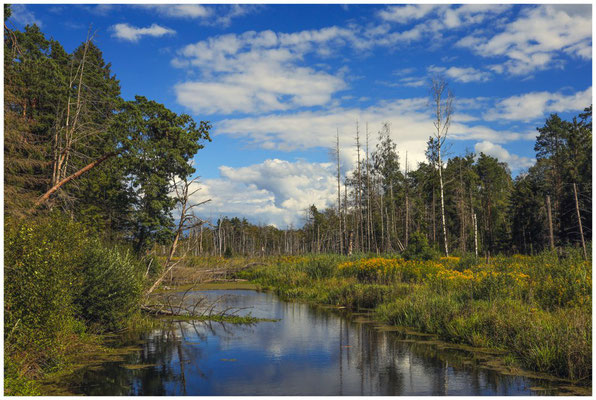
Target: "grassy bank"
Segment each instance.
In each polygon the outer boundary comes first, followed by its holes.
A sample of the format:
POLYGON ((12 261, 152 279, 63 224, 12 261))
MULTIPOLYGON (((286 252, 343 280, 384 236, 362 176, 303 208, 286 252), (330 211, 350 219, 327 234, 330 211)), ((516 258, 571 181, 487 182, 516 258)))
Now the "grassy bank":
POLYGON ((327 255, 300 257, 279 257, 266 266, 261 266, 242 272, 241 277, 251 279, 263 288, 273 290, 284 299, 373 309, 378 319, 389 324, 412 327, 423 332, 437 334, 445 341, 506 350, 508 359, 526 369, 547 373, 577 381, 589 382, 592 374, 592 302, 591 263, 582 260, 580 252, 570 249, 562 256, 546 253, 531 257, 526 256, 498 257, 486 262, 470 257, 463 258, 453 257, 422 261, 380 257, 370 258, 356 256, 351 258, 327 255))

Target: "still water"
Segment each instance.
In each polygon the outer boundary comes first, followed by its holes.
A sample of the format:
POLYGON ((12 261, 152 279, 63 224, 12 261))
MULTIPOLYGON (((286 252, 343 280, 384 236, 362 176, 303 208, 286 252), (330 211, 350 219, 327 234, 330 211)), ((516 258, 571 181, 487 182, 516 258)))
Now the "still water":
POLYGON ((275 322, 261 322, 251 325, 237 325, 226 323, 174 322, 169 326, 135 338, 138 349, 126 355, 124 361, 112 362, 81 370, 72 384, 75 393, 90 395, 511 395, 556 394, 560 391, 549 382, 504 374, 478 366, 478 360, 461 350, 440 350, 435 346, 397 332, 379 329, 362 317, 297 303, 282 302, 273 294, 244 290, 212 290, 192 294, 219 300, 218 307, 246 308, 239 312, 261 318, 279 319, 275 322))

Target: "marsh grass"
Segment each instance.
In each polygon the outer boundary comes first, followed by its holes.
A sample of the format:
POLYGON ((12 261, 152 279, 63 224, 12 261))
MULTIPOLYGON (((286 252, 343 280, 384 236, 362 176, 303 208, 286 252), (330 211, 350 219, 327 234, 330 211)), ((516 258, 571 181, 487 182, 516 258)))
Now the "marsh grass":
POLYGON ((494 257, 488 262, 469 256, 435 258, 431 260, 405 260, 394 256, 380 257, 323 255, 295 257, 277 257, 268 264, 242 272, 242 277, 250 279, 262 288, 272 290, 283 299, 358 308, 372 308, 377 319, 389 324, 410 327, 455 343, 507 351, 504 362, 538 372, 543 372, 577 381, 589 381, 592 375, 592 295, 591 262, 584 261, 578 249, 565 249, 562 255, 546 252, 532 257, 520 255, 494 257))

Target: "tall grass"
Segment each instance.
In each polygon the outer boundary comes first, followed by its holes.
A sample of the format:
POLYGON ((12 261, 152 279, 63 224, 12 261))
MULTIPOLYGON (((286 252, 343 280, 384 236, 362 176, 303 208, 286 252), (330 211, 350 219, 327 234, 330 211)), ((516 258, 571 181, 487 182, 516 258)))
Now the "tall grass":
POLYGON ((244 276, 257 282, 261 287, 272 289, 283 298, 354 307, 374 308, 377 318, 390 324, 412 327, 424 332, 437 334, 445 340, 477 346, 504 349, 509 352, 508 359, 514 359, 525 368, 575 380, 591 379, 592 371, 591 349, 592 343, 592 297, 591 262, 583 261, 580 252, 575 249, 566 249, 562 256, 548 252, 531 257, 518 255, 509 257, 499 256, 487 262, 477 260, 473 257, 446 257, 429 260, 403 259, 394 257, 376 257, 327 255, 295 257, 279 257, 267 266, 261 266, 244 272, 244 276))

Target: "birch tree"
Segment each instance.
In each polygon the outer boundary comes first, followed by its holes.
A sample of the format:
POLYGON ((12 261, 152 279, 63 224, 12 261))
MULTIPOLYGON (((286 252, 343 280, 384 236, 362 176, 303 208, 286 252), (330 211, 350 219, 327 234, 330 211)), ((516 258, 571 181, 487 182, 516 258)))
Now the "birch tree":
POLYGON ((437 153, 436 164, 438 170, 439 180, 440 195, 442 230, 443 234, 445 255, 449 256, 447 233, 445 214, 444 187, 442 169, 442 158, 444 147, 452 117, 453 109, 453 101, 454 97, 452 93, 448 88, 447 82, 443 78, 435 77, 431 81, 431 97, 434 115, 434 119, 433 124, 435 129, 433 133, 435 149, 437 153))

